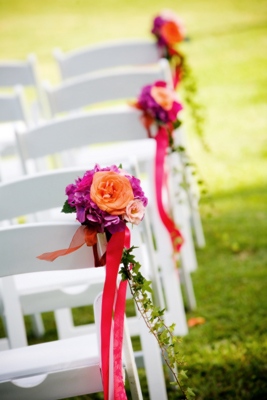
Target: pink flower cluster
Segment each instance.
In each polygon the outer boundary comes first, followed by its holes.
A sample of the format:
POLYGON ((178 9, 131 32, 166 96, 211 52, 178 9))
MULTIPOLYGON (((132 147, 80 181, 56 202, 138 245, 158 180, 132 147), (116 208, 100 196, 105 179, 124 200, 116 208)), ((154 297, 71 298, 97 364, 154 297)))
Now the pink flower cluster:
POLYGON ((66 194, 68 197, 67 204, 76 212, 77 220, 83 224, 89 225, 95 228, 97 232, 102 233, 106 230, 112 234, 116 232, 125 231, 127 222, 138 225, 144 217, 145 209, 148 201, 144 194, 140 185, 140 180, 130 175, 125 171, 113 165, 102 169, 96 164, 94 169, 85 172, 83 178, 78 178, 75 182, 75 184, 71 184, 66 187, 66 194))
POLYGON ((138 98, 137 104, 137 108, 142 109, 148 117, 160 123, 171 123, 176 121, 178 112, 182 110, 182 105, 178 101, 175 91, 168 88, 166 82, 161 81, 157 81, 152 85, 148 85, 143 88, 138 98))
POLYGON ((157 38, 159 46, 172 46, 184 40, 185 36, 185 28, 182 20, 174 13, 170 10, 163 10, 161 14, 154 19, 152 32, 157 38))

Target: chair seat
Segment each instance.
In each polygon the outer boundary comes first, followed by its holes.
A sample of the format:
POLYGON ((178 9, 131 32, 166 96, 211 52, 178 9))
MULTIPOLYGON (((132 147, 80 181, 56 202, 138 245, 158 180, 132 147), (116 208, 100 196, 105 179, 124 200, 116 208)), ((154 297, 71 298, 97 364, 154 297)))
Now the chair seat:
POLYGON ((64 271, 54 271, 42 272, 27 274, 16 275, 15 280, 16 286, 20 294, 28 294, 38 292, 41 290, 52 290, 64 288, 71 286, 80 285, 87 283, 89 284, 99 281, 104 282, 105 272, 104 268, 89 268, 87 269, 83 269, 64 271))
POLYGON ((91 334, 78 337, 19 348, 1 352, 0 365, 0 382, 40 375, 53 373, 54 372, 95 365, 100 365, 100 358, 98 352, 97 339, 96 334, 91 334))

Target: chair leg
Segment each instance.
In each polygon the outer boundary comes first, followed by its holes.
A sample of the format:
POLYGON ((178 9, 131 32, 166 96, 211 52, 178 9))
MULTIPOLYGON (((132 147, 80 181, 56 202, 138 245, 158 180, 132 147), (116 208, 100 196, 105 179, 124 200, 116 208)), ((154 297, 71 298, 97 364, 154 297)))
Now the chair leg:
POLYGON ((60 340, 69 338, 75 336, 73 329, 74 329, 72 314, 71 310, 69 308, 65 308, 63 309, 59 309, 54 311, 55 318, 57 329, 58 337, 60 340))
POLYGON ((126 317, 125 319, 124 324, 123 350, 123 352, 125 359, 126 369, 127 375, 129 382, 132 398, 134 400, 142 400, 143 398, 139 379, 136 365, 133 350, 131 341, 127 325, 126 317))
POLYGON ((36 313, 32 315, 31 316, 32 328, 35 336, 41 338, 39 337, 43 337, 45 333, 45 330, 41 314, 40 313, 36 313))
POLYGON ((190 311, 195 310, 197 306, 194 292, 193 285, 190 273, 185 270, 185 268, 183 268, 183 264, 181 261, 181 267, 180 271, 182 274, 182 280, 184 284, 186 300, 187 300, 187 306, 190 311))
POLYGON ((23 316, 20 303, 18 294, 15 286, 14 277, 10 276, 1 279, 1 289, 3 305, 3 320, 9 343, 10 349, 28 346, 27 345, 27 340, 26 333, 23 316))
POLYGON ((167 400, 167 395, 165 382, 160 351, 158 344, 155 338, 150 334, 146 325, 142 318, 140 316, 139 322, 139 326, 141 343, 143 351, 143 356, 148 386, 150 398, 152 400, 167 400))
POLYGON ((192 221, 195 233, 195 234, 197 245, 200 248, 204 248, 206 244, 201 219, 200 215, 198 210, 192 210, 192 221))

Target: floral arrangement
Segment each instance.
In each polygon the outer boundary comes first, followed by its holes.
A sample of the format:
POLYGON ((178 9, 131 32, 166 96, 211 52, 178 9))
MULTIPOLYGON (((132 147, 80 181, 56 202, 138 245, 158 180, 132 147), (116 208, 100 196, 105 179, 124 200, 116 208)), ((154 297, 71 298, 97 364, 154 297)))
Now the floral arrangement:
POLYGON ((152 31, 151 32, 155 35, 157 39, 157 43, 160 50, 161 56, 168 59, 174 68, 174 86, 176 87, 182 77, 182 72, 184 57, 174 46, 178 44, 184 40, 186 31, 183 23, 181 19, 174 13, 170 10, 164 10, 154 19, 152 31))
POLYGON ((68 249, 59 250, 49 253, 45 253, 37 257, 42 260, 53 261, 60 256, 64 256, 79 249, 84 244, 96 248, 98 234, 106 233, 107 243, 107 248, 105 257, 100 264, 94 251, 96 266, 106 265, 106 276, 103 293, 101 323, 101 365, 105 400, 109 399, 109 368, 112 316, 114 311, 114 343, 113 347, 114 361, 114 398, 127 399, 123 383, 122 368, 122 349, 123 327, 127 281, 137 307, 149 330, 158 342, 163 356, 175 379, 175 383, 181 390, 184 399, 190 399, 194 394, 190 388, 184 389, 181 380, 186 377, 186 371, 179 371, 179 380, 176 365, 183 365, 184 361, 179 358, 178 351, 180 340, 173 335, 175 323, 169 327, 164 324, 164 310, 154 306, 151 300, 151 282, 146 280, 142 275, 140 271, 141 266, 131 253, 135 246, 130 247, 130 232, 126 225, 128 222, 137 225, 142 221, 148 201, 140 185, 140 180, 129 174, 120 167, 113 166, 104 168, 97 165, 93 169, 85 172, 84 177, 76 179, 75 184, 69 184, 66 188, 67 199, 61 212, 68 213, 76 213, 76 218, 82 224, 76 232, 68 249), (121 275, 122 280, 118 289, 116 285, 118 271, 121 275))
POLYGON ((90 226, 92 234, 91 239, 94 245, 97 240, 97 233, 104 233, 113 234, 117 232, 125 231, 127 222, 137 225, 141 222, 145 214, 145 209, 148 201, 144 194, 140 185, 140 180, 129 174, 121 168, 117 168, 115 165, 101 169, 99 165, 95 165, 94 169, 85 172, 83 178, 76 179, 75 184, 71 184, 66 187, 66 194, 68 198, 65 203, 62 211, 66 213, 75 212, 78 221, 82 224, 90 226))
POLYGON ((149 136, 153 136, 150 129, 151 125, 156 123, 160 127, 165 127, 169 135, 169 144, 171 148, 173 145, 172 131, 177 128, 182 124, 178 118, 178 114, 183 108, 181 104, 178 100, 177 95, 173 89, 168 88, 167 83, 163 81, 156 81, 154 84, 143 87, 137 101, 134 105, 137 108, 143 111, 142 120, 143 124, 148 130, 149 136))
POLYGON ((164 177, 164 167, 165 157, 168 150, 175 151, 174 144, 173 131, 180 126, 181 122, 178 118, 178 114, 182 110, 182 106, 179 102, 175 91, 167 86, 166 82, 158 81, 153 84, 143 87, 137 101, 133 106, 138 109, 143 111, 141 119, 148 132, 149 137, 154 137, 157 143, 155 163, 155 175, 156 197, 159 213, 162 221, 169 233, 172 241, 174 253, 179 252, 183 242, 182 235, 172 219, 166 212, 163 205, 162 196, 163 185, 166 181, 164 177), (155 135, 152 134, 151 124, 156 125, 157 130, 155 135))
POLYGON ((158 48, 160 53, 160 57, 167 58, 169 61, 173 76, 173 82, 175 89, 181 81, 185 95, 184 98, 190 109, 192 118, 194 122, 194 127, 196 132, 200 137, 205 148, 209 149, 203 137, 203 123, 204 119, 202 113, 202 106, 199 105, 196 99, 197 91, 197 87, 195 79, 184 55, 178 47, 186 38, 186 30, 182 20, 175 13, 170 10, 164 10, 157 16, 156 16, 153 22, 152 33, 156 36, 158 48))

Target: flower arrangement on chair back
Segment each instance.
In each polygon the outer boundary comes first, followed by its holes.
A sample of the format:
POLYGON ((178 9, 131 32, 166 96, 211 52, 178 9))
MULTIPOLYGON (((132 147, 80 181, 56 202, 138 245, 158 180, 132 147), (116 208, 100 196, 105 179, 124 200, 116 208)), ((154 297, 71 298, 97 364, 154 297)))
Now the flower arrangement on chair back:
POLYGON ((157 16, 156 16, 153 22, 153 27, 151 32, 156 36, 158 49, 159 49, 160 57, 167 58, 170 64, 172 72, 174 88, 176 88, 181 81, 185 94, 185 101, 190 108, 192 118, 194 122, 195 131, 200 137, 205 148, 208 148, 203 137, 203 123, 204 119, 202 114, 203 108, 196 99, 197 91, 197 87, 196 82, 190 67, 187 62, 186 57, 178 47, 186 38, 186 30, 182 19, 171 10, 164 10, 157 16))
POLYGON ((38 256, 40 260, 53 261, 60 256, 64 256, 77 250, 83 245, 92 246, 95 258, 95 266, 106 266, 106 276, 103 293, 101 323, 101 359, 104 395, 105 400, 109 399, 109 376, 110 340, 113 310, 114 312, 114 334, 118 340, 114 341, 113 353, 114 357, 114 398, 123 400, 127 399, 124 388, 121 364, 123 328, 127 281, 137 307, 149 330, 154 336, 158 342, 165 360, 175 377, 176 384, 180 387, 184 399, 188 399, 194 395, 190 388, 184 389, 180 378, 186 377, 185 371, 179 371, 180 379, 176 372, 176 364, 182 365, 183 363, 178 356, 179 340, 173 335, 174 325, 167 327, 164 322, 164 310, 154 307, 150 295, 152 291, 150 284, 142 275, 140 271, 141 266, 132 253, 134 246, 130 247, 130 232, 127 226, 128 221, 137 226, 144 217, 147 200, 140 185, 140 181, 119 167, 114 166, 103 168, 96 164, 94 169, 85 172, 83 178, 78 178, 74 184, 69 184, 66 188, 67 199, 61 212, 68 213, 76 213, 77 220, 81 223, 74 236, 68 249, 60 250, 38 256), (107 241, 106 253, 99 258, 97 251, 97 242, 100 235, 105 236, 107 241), (121 275, 121 282, 117 290, 117 279, 118 271, 121 275), (120 263, 122 266, 119 272, 120 263))

